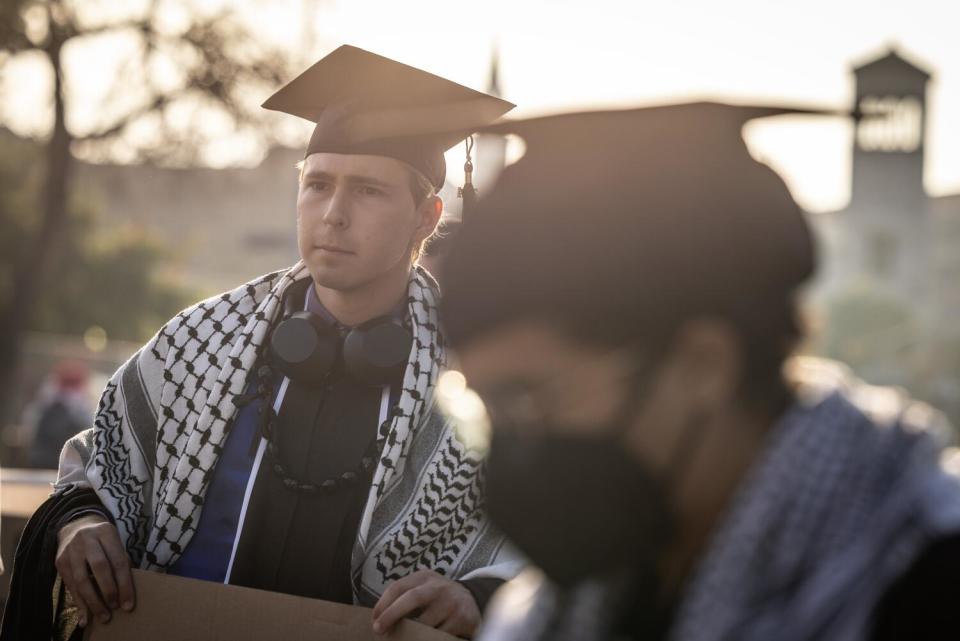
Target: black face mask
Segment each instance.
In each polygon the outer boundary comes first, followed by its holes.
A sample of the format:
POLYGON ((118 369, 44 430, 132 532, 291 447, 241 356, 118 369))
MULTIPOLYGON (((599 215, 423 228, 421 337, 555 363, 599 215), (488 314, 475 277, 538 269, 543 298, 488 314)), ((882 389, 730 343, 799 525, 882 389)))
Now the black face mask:
POLYGON ((525 436, 532 432, 495 425, 487 461, 486 506, 489 516, 512 542, 559 587, 567 588, 587 578, 618 574, 623 572, 650 577, 656 574, 659 561, 672 533, 674 523, 667 501, 667 487, 627 453, 617 437, 625 431, 637 408, 636 402, 629 402, 619 419, 599 436, 568 435, 546 429, 537 429, 537 436, 525 436))

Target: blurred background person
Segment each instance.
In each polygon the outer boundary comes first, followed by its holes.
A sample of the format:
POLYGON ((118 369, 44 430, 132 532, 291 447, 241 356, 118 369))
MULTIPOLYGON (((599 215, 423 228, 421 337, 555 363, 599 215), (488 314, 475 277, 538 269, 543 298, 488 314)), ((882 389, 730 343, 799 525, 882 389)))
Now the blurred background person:
POLYGON ((802 335, 796 298, 816 267, 812 229, 779 176, 750 156, 740 134, 745 121, 791 110, 692 103, 645 109, 563 115, 508 124, 494 130, 519 133, 528 148, 465 222, 446 260, 443 316, 463 374, 449 373, 437 393, 463 422, 463 439, 482 445, 490 428, 485 505, 492 519, 546 576, 520 578, 501 592, 483 639, 800 640, 953 639, 960 625, 952 597, 960 583, 960 480, 941 460, 947 429, 939 413, 892 390, 869 388, 827 367, 800 361, 783 370, 802 335))
POLYGON ((57 363, 25 413, 23 423, 27 432, 27 463, 29 467, 51 469, 56 469, 63 446, 68 439, 91 425, 94 412, 89 384, 90 372, 84 363, 77 361, 62 361, 57 363))

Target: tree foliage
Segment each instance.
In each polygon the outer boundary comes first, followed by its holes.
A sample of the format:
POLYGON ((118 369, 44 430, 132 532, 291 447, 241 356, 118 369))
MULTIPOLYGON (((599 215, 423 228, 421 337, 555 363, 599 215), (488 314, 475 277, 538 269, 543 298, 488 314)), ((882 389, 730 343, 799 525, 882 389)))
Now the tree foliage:
POLYGON ((902 362, 903 358, 913 352, 918 340, 917 321, 906 304, 865 286, 854 286, 834 298, 828 304, 828 321, 824 338, 824 346, 828 354, 849 364, 859 371, 878 371, 881 376, 890 363, 902 362))
POLYGON ((830 300, 827 305, 825 326, 821 336, 812 347, 814 352, 845 362, 861 377, 870 383, 903 386, 914 396, 930 403, 947 414, 954 426, 960 429, 960 334, 939 331, 913 307, 901 300, 862 283, 853 285, 830 300))

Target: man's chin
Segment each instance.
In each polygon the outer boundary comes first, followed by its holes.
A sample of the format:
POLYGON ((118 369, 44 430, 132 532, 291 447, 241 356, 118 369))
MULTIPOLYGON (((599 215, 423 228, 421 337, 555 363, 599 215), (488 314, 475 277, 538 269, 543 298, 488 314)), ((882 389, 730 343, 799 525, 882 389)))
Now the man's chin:
POLYGON ((344 277, 340 277, 325 275, 320 275, 314 274, 313 280, 317 286, 332 290, 341 291, 349 291, 357 288, 358 284, 351 279, 344 277))
POLYGON ((332 266, 328 264, 309 261, 307 265, 315 283, 318 287, 344 292, 359 290, 385 279, 393 280, 398 274, 392 270, 359 270, 356 265, 344 265, 332 266))
POLYGON ((348 291, 356 289, 363 285, 363 279, 358 277, 357 273, 347 273, 347 270, 337 270, 314 266, 310 266, 310 271, 314 282, 320 287, 332 290, 341 291, 348 291))

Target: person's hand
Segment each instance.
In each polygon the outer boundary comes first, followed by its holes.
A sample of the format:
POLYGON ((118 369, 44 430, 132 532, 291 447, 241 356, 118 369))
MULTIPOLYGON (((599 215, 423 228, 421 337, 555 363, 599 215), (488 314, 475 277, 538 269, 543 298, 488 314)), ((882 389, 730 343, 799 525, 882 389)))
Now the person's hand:
POLYGON ((373 609, 373 629, 378 634, 383 634, 390 630, 394 624, 402 618, 415 615, 420 622, 454 635, 469 638, 474 634, 480 622, 481 614, 475 599, 469 590, 461 584, 430 570, 421 570, 392 583, 385 591, 373 609))
POLYGON ((120 607, 129 612, 135 605, 135 596, 130 562, 115 526, 100 515, 87 515, 72 521, 63 526, 58 533, 58 548, 55 566, 80 611, 80 625, 85 627, 92 613, 105 623, 110 620, 112 610, 120 607))

